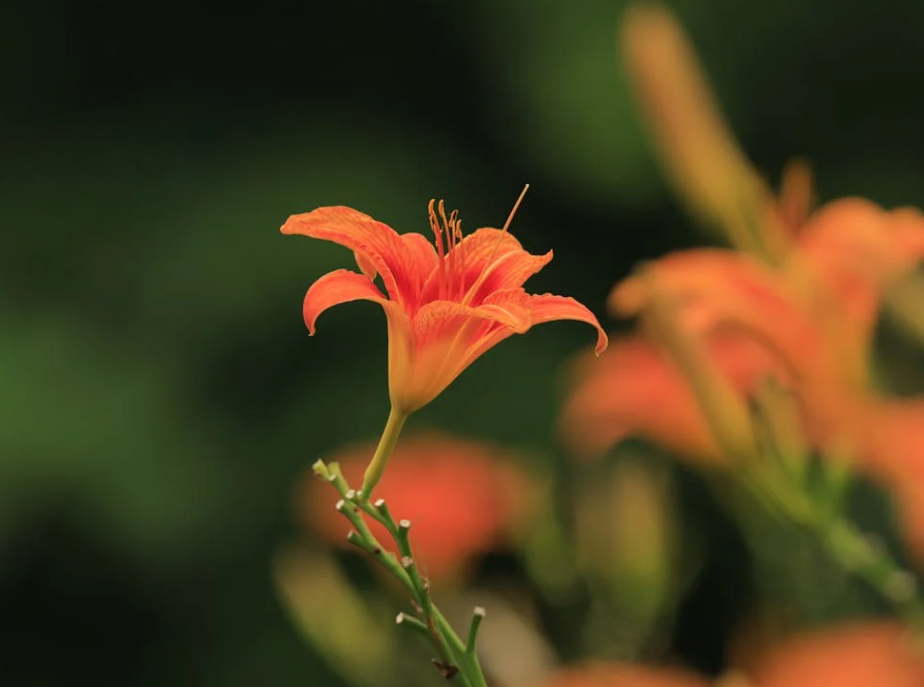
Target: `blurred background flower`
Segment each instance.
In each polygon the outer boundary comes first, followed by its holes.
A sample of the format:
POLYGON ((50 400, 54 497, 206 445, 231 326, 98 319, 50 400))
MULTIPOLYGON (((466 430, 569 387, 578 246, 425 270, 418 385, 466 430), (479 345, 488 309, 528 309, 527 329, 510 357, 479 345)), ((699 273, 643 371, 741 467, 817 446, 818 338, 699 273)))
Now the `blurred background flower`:
MULTIPOLYGON (((374 494, 384 500, 395 518, 409 520, 417 565, 423 574, 437 587, 466 579, 478 557, 506 544, 507 535, 517 528, 526 527, 530 514, 536 507, 528 474, 522 472, 510 455, 491 445, 432 432, 402 437, 374 494)), ((334 508, 339 496, 331 486, 309 471, 297 496, 296 509, 308 532, 315 532, 329 546, 354 549, 345 539, 351 524, 334 508)), ((370 457, 375 449, 375 442, 347 447, 325 458, 326 463, 338 462, 345 478, 351 486, 360 484, 370 457)), ((396 551, 383 525, 371 520, 369 526, 376 538, 389 550, 396 551)))

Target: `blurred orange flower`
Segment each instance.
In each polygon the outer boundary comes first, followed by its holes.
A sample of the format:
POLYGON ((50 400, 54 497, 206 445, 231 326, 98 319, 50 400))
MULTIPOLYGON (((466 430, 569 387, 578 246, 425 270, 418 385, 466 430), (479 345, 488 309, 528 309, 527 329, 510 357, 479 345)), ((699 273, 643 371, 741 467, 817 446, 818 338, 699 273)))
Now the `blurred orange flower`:
MULTIPOLYGON (((733 250, 697 249, 678 252, 648 264, 648 274, 679 304, 685 327, 704 336, 713 360, 738 389, 747 395, 756 381, 769 374, 786 379, 801 391, 816 434, 825 437, 838 430, 840 415, 853 413, 854 403, 870 402, 868 361, 873 331, 884 291, 897 278, 924 258, 924 215, 908 208, 887 212, 865 200, 847 199, 830 203, 815 214, 800 233, 799 240, 779 267, 771 267, 733 250)), ((688 408, 671 408, 671 414, 685 418, 683 423, 666 423, 660 434, 648 431, 659 442, 674 448, 707 448, 703 423, 692 419, 697 416, 681 376, 648 337, 640 335, 617 342, 603 359, 596 376, 582 375, 568 406, 574 413, 586 406, 585 419, 605 415, 620 419, 631 400, 621 393, 650 387, 651 401, 641 405, 654 408, 660 399, 688 408), (630 354, 620 363, 618 353, 630 354)), ((612 309, 623 316, 643 312, 650 302, 649 284, 643 277, 631 276, 616 286, 609 301, 612 309)))
POLYGON ((754 665, 745 667, 742 673, 730 673, 714 683, 689 672, 673 668, 660 668, 624 663, 599 663, 560 672, 542 687, 708 687, 711 683, 717 687, 817 687, 821 686, 854 687, 921 687, 924 683, 924 655, 912 645, 910 636, 902 627, 892 622, 875 622, 856 622, 799 635, 772 648, 754 661, 754 665))
POLYGON ((896 623, 883 621, 879 622, 858 622, 801 635, 785 642, 763 656, 750 671, 752 682, 756 687, 817 687, 821 685, 835 685, 839 687, 921 687, 924 683, 924 655, 914 647, 909 633, 896 623))
MULTIPOLYGON (((904 462, 891 448, 908 450, 923 439, 910 443, 908 433, 915 418, 920 422, 924 417, 907 411, 919 405, 884 399, 870 388, 868 362, 874 329, 884 293, 893 281, 924 259, 924 214, 908 208, 887 212, 867 201, 848 199, 831 203, 813 216, 799 237, 799 241, 777 270, 730 251, 699 250, 674 254, 650 266, 660 285, 684 306, 686 325, 705 334, 732 332, 741 339, 760 343, 778 360, 802 398, 809 436, 823 445, 836 445, 853 452, 870 467, 892 469, 904 462), (903 434, 897 445, 889 443, 880 422, 903 434)), ((611 300, 615 308, 628 315, 644 309, 647 297, 644 281, 632 276, 616 287, 611 300)), ((747 348, 729 355, 748 357, 747 348)))
MULTIPOLYGON (((744 398, 752 395, 758 382, 769 374, 783 380, 797 392, 806 436, 816 447, 851 457, 862 468, 887 482, 896 493, 909 539, 924 539, 924 497, 920 478, 924 476, 924 399, 901 400, 885 398, 871 386, 868 363, 874 330, 884 295, 890 285, 924 258, 924 215, 913 209, 886 211, 866 200, 842 199, 823 207, 807 221, 786 257, 775 267, 733 250, 700 249, 677 252, 650 264, 644 276, 631 276, 615 287, 609 305, 622 316, 642 313, 651 305, 653 282, 677 304, 685 330, 701 336, 712 364, 744 398)), ((650 337, 643 333, 616 342, 594 371, 578 364, 576 384, 563 411, 564 427, 578 449, 599 452, 627 434, 641 434, 683 455, 721 459, 700 407, 682 373, 650 337)))
MULTIPOLYGON (((626 11, 621 27, 620 46, 624 64, 668 177, 689 209, 699 218, 722 230, 733 245, 755 258, 727 251, 687 251, 657 261, 653 270, 681 302, 684 324, 698 330, 712 361, 738 391, 745 394, 765 374, 791 378, 806 416, 805 430, 816 445, 852 456, 894 487, 908 536, 924 545, 924 400, 902 401, 884 398, 872 388, 868 364, 873 330, 882 306, 924 342, 923 280, 912 269, 924 258, 924 215, 910 207, 887 212, 865 199, 843 199, 810 214, 814 196, 809 166, 796 160, 784 170, 779 197, 775 197, 730 130, 689 40, 672 11, 660 3, 636 3, 626 11), (754 350, 755 341, 764 348, 763 354, 754 350)), ((681 453, 714 458, 718 455, 701 414, 671 363, 661 354, 642 337, 614 345, 611 355, 628 346, 633 352, 622 364, 604 362, 607 377, 591 378, 578 366, 577 388, 565 409, 565 428, 570 436, 584 438, 575 445, 597 450, 629 433, 643 434, 681 453), (637 407, 627 411, 627 397, 645 387, 648 378, 654 387, 637 407), (651 417, 660 397, 669 408, 658 418, 651 417)), ((623 282, 612 295, 611 305, 624 315, 642 312, 647 298, 645 280, 634 277, 623 282)))
POLYGON ((598 329, 597 352, 604 350, 608 339, 593 314, 574 299, 564 296, 527 294, 522 284, 549 263, 553 254, 530 255, 506 229, 482 228, 465 237, 456 211, 447 216, 441 201, 436 208, 431 200, 428 212, 436 248, 420 233, 397 234, 391 227, 349 207, 324 207, 288 218, 280 231, 332 241, 353 250, 361 273, 339 269, 320 278, 310 287, 304 299, 303 312, 309 331, 314 335, 316 318, 326 309, 347 301, 368 300, 381 304, 385 311, 389 334, 389 382, 392 407, 404 416, 430 402, 479 356, 514 333, 524 333, 534 325, 555 320, 569 319, 587 322, 598 329), (387 297, 373 282, 380 275, 387 297))
MULTIPOLYGON (((502 543, 507 533, 529 516, 532 493, 528 477, 517 469, 510 455, 491 445, 437 433, 411 435, 399 443, 377 488, 376 496, 385 499, 390 510, 411 522, 411 540, 421 571, 434 581, 449 581, 462 574, 475 558, 502 543)), ((333 545, 346 547, 350 525, 334 508, 337 497, 335 491, 312 474, 307 476, 296 507, 308 528, 333 545)), ((375 443, 348 446, 324 461, 337 461, 349 484, 358 484, 375 443)), ((367 518, 371 530, 387 549, 392 539, 379 523, 367 518)))
MULTIPOLYGON (((705 465, 721 464, 723 459, 693 392, 680 369, 646 334, 639 333, 616 338, 598 361, 582 354, 571 368, 571 387, 560 416, 559 426, 563 437, 579 459, 597 458, 624 439, 635 436, 646 438, 677 454, 705 465)), ((732 332, 717 331, 708 336, 708 350, 710 357, 736 390, 746 394, 768 371, 776 368, 773 356, 760 343, 732 332)))

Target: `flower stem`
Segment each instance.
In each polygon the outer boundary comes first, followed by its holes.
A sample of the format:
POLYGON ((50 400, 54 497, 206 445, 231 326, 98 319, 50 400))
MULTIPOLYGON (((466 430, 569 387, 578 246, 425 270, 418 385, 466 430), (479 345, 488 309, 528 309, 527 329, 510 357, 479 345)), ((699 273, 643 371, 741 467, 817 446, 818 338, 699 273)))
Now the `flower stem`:
POLYGON ((374 488, 380 479, 390 456, 395 447, 408 414, 399 411, 393 406, 391 410, 385 427, 373 457, 365 472, 361 489, 361 498, 362 502, 368 502, 374 488))
MULTIPOLYGON (((446 679, 456 678, 457 687, 488 687, 473 644, 484 612, 476 608, 468 644, 464 643, 431 599, 428 581, 421 576, 413 558, 409 535, 411 524, 408 520, 395 521, 383 498, 371 503, 365 495, 371 492, 358 493, 350 488, 336 463, 328 465, 319 460, 313 466, 314 472, 337 490, 342 498, 336 509, 356 528, 348 534, 348 541, 371 555, 409 591, 422 619, 402 613, 398 617, 398 625, 405 625, 429 638, 440 657, 434 663, 446 679), (369 529, 364 519, 365 514, 385 526, 397 548, 397 555, 386 550, 369 529)), ((383 439, 375 457, 383 455, 382 466, 395 443, 406 415, 399 415, 393 412, 386 427, 386 433, 391 430, 390 448, 384 452, 380 447, 387 442, 383 439)))

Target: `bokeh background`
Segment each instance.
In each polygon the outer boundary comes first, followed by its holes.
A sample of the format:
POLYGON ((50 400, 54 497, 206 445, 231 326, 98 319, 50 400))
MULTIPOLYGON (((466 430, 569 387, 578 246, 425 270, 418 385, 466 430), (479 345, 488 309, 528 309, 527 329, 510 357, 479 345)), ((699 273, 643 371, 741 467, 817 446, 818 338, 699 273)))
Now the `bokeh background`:
MULTIPOLYGON (((615 55, 615 30, 624 2, 495 0, 307 3, 273 0, 240 8, 211 0, 134 5, 106 0, 39 0, 0 5, 0 319, 0 685, 340 685, 327 663, 305 643, 274 590, 269 563, 282 543, 304 536, 293 515, 293 487, 312 460, 350 440, 375 438, 387 414, 385 330, 379 309, 361 304, 332 310, 311 340, 299 315, 303 292, 321 273, 347 264, 349 253, 337 247, 277 233, 287 215, 330 204, 352 205, 404 231, 426 229, 426 201, 435 196, 460 209, 467 228, 501 224, 525 181, 532 186, 513 228, 528 250, 554 250, 557 258, 531 283, 537 290, 575 295, 602 316, 607 289, 641 259, 705 240, 676 203, 659 173, 615 55)), ((924 5, 918 2, 677 0, 671 4, 689 30, 745 150, 774 183, 785 160, 800 153, 815 165, 821 199, 858 193, 882 203, 924 205, 924 5)), ((584 326, 558 322, 509 341, 490 353, 412 421, 559 459, 552 428, 560 400, 560 364, 593 340, 584 326)), ((712 546, 678 616, 670 641, 676 654, 703 670, 714 669, 749 594, 741 536, 690 475, 682 475, 686 507, 712 546)))

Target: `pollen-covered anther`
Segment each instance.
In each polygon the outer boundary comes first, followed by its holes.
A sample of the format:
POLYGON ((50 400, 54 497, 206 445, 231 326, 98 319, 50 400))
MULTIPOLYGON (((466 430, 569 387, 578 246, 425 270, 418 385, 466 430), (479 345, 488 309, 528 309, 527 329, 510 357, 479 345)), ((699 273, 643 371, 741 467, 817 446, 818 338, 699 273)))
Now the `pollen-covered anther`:
POLYGON ((462 223, 457 210, 453 210, 447 217, 444 200, 437 201, 431 198, 428 208, 429 222, 434 235, 439 267, 439 299, 446 299, 453 298, 457 291, 464 288, 465 274, 465 256, 461 248, 463 238, 462 223))

